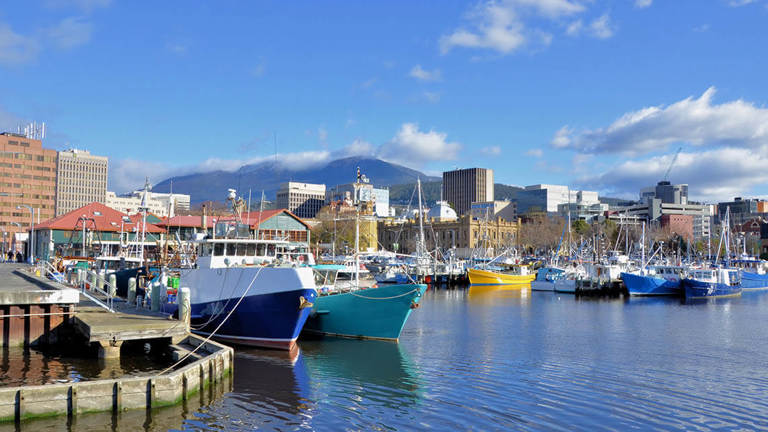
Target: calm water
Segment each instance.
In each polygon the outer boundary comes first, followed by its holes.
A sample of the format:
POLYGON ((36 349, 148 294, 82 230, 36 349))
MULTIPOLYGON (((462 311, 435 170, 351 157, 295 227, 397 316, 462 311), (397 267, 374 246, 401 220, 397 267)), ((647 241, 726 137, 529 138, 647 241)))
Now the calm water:
MULTIPOLYGON (((570 295, 524 291, 475 290, 471 289, 429 291, 407 324, 399 344, 371 341, 333 340, 303 342, 297 357, 277 352, 239 349, 236 358, 234 383, 209 400, 153 414, 151 418, 112 417, 112 429, 267 430, 413 430, 491 430, 768 429, 768 294, 745 294, 743 298, 682 305, 679 300, 633 299, 579 300, 570 295)), ((73 430, 89 430, 87 418, 72 426, 73 430)))

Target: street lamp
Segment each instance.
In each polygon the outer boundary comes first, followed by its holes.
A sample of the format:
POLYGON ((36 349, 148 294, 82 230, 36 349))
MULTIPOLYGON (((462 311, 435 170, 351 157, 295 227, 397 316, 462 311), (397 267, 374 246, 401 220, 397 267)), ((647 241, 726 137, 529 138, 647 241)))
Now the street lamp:
POLYGON ((31 265, 34 261, 34 209, 30 205, 22 204, 16 207, 17 210, 22 210, 20 209, 25 208, 30 211, 31 219, 31 226, 30 224, 31 231, 29 240, 28 245, 29 243, 29 262, 31 265))
POLYGON ((20 229, 22 228, 20 223, 18 222, 11 222, 9 223, 18 227, 20 229))

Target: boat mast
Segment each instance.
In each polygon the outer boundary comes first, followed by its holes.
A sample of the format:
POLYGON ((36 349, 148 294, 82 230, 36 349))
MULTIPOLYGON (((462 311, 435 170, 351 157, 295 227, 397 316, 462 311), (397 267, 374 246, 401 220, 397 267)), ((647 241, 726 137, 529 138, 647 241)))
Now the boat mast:
POLYGON ((142 195, 142 199, 139 211, 140 210, 142 214, 142 225, 140 245, 140 251, 139 255, 140 263, 140 267, 144 267, 144 251, 145 247, 146 225, 147 213, 148 209, 147 204, 147 194, 151 187, 149 182, 149 178, 147 176, 145 179, 145 186, 142 195))
POLYGON ((417 178, 418 199, 419 203, 419 244, 417 247, 417 255, 421 258, 426 248, 425 245, 425 241, 423 225, 423 215, 422 194, 421 187, 420 178, 417 178))
POLYGON ((642 226, 642 237, 641 241, 642 245, 641 250, 641 274, 644 275, 645 273, 646 266, 645 259, 645 221, 643 221, 642 226))
POLYGON ((357 173, 357 179, 355 185, 355 193, 354 202, 356 211, 355 216, 355 286, 359 288, 359 265, 360 267, 359 258, 359 225, 360 207, 359 192, 360 194, 361 176, 360 169, 358 166, 357 173))

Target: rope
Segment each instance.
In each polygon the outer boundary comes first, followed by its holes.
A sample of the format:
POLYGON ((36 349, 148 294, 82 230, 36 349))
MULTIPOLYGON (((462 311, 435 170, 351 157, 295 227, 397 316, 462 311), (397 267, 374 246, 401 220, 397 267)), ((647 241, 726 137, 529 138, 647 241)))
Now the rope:
POLYGON ((205 338, 205 340, 191 351, 186 354, 178 361, 172 365, 160 372, 160 375, 164 374, 182 363, 210 340, 230 317, 231 316, 248 293, 264 267, 260 267, 241 297, 227 315, 210 335, 205 338))
POLYGON ((361 295, 350 291, 349 294, 360 298, 372 300, 388 300, 403 297, 411 294, 415 292, 418 292, 418 288, 416 288, 410 291, 399 295, 388 297, 370 297, 361 295))

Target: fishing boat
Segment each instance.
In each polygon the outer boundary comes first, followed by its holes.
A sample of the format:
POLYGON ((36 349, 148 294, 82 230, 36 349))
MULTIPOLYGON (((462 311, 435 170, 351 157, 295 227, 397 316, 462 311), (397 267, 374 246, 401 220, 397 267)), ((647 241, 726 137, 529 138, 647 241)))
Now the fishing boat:
POLYGON ((536 275, 529 272, 528 266, 522 265, 515 266, 511 272, 493 271, 488 269, 474 268, 467 269, 470 284, 475 285, 502 285, 525 284, 529 284, 535 279, 536 275))
POLYGON ((557 267, 547 266, 538 269, 535 280, 531 281, 531 289, 534 291, 555 291, 555 281, 562 278, 565 276, 565 270, 557 267))
MULTIPOLYGON (((194 267, 179 270, 182 286, 189 287, 191 292, 191 328, 194 333, 213 336, 220 341, 244 345, 289 350, 294 348, 299 334, 309 315, 317 295, 312 267, 288 260, 293 253, 286 238, 259 239, 250 237, 250 226, 241 222, 238 211, 233 211, 238 216, 235 220, 215 223, 213 238, 198 238, 193 241, 196 249, 197 257, 194 267)), ((245 208, 241 198, 235 198, 234 190, 230 190, 229 200, 234 208, 245 208)), ((303 261, 313 265, 311 254, 307 254, 303 261)))
POLYGON ((750 257, 745 254, 737 259, 732 261, 733 265, 740 270, 740 276, 742 289, 745 291, 759 291, 768 290, 768 274, 765 273, 765 261, 760 260, 753 257, 750 257))
POLYGON ((358 168, 354 202, 356 207, 355 226, 355 252, 354 279, 339 284, 338 276, 345 273, 347 268, 329 266, 315 267, 315 283, 318 288, 318 295, 313 301, 311 312, 304 327, 306 333, 334 336, 369 339, 398 340, 405 324, 412 311, 417 307, 427 288, 426 284, 405 283, 385 284, 366 287, 360 283, 359 225, 360 215, 360 189, 365 180, 358 168))
POLYGON ((716 269, 698 269, 692 270, 689 276, 682 281, 686 299, 700 299, 722 297, 736 297, 742 295, 742 288, 740 284, 739 273, 737 269, 721 268, 716 269))
POLYGON ((630 296, 673 296, 682 294, 682 290, 681 281, 684 277, 687 271, 686 267, 680 266, 655 265, 649 266, 643 271, 636 273, 622 272, 621 277, 630 296))

